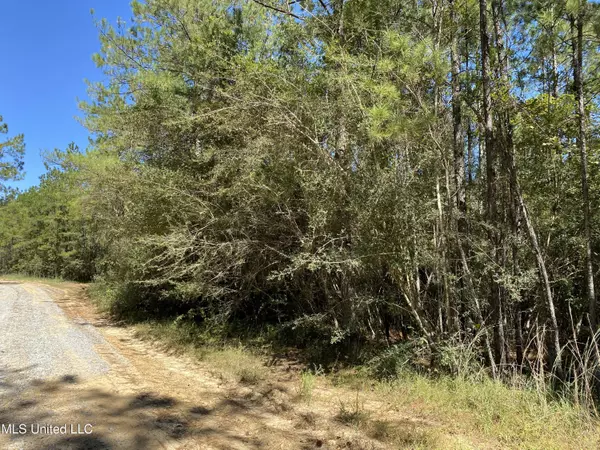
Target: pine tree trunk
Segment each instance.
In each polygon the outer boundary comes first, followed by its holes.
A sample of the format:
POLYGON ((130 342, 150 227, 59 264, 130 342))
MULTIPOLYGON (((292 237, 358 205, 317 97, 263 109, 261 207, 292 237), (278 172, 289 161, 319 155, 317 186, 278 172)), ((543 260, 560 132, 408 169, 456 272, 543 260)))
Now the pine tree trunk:
MULTIPOLYGON (((488 225, 488 237, 491 246, 490 253, 492 263, 497 266, 499 262, 498 253, 499 237, 497 229, 497 219, 496 192, 497 176, 496 164, 497 156, 491 108, 490 71, 490 40, 488 31, 487 8, 487 0, 479 0, 480 27, 481 63, 482 113, 486 161, 486 217, 488 225)), ((490 301, 494 324, 494 341, 495 359, 497 363, 503 363, 505 341, 503 325, 500 287, 495 275, 496 268, 489 273, 490 301)))
MULTIPOLYGON (((513 134, 511 119, 510 84, 508 58, 504 43, 504 31, 500 22, 504 17, 504 12, 501 0, 493 0, 493 14, 497 53, 499 62, 497 68, 498 78, 503 92, 507 99, 505 104, 500 108, 500 114, 501 120, 498 121, 497 142, 501 143, 506 167, 509 177, 511 227, 514 234, 518 235, 520 218, 523 218, 525 225, 536 260, 538 271, 544 294, 549 315, 551 320, 553 341, 551 359, 560 372, 560 336, 558 327, 555 307, 550 282, 542 252, 534 226, 530 218, 522 193, 518 179, 518 171, 515 160, 513 134)), ((518 272, 518 249, 513 244, 513 273, 518 272)))
POLYGON ((597 330, 595 288, 593 272, 592 245, 590 213, 589 185, 588 180, 588 167, 586 129, 586 117, 583 72, 583 28, 585 0, 579 0, 579 13, 577 18, 572 18, 572 25, 575 29, 573 40, 573 57, 574 87, 577 106, 578 134, 577 143, 581 161, 581 180, 583 207, 585 250, 585 272, 590 325, 592 334, 597 330))
MULTIPOLYGON (((453 206, 457 211, 456 217, 457 239, 461 240, 466 232, 466 216, 467 212, 466 197, 465 174, 465 161, 462 122, 461 99, 461 89, 459 76, 460 70, 460 56, 458 50, 458 21, 456 10, 455 0, 450 0, 450 12, 453 29, 452 33, 451 54, 452 109, 453 127, 453 171, 455 190, 455 205, 453 206)), ((448 326, 453 332, 458 332, 460 328, 458 315, 459 305, 452 309, 452 317, 448 317, 448 326)))

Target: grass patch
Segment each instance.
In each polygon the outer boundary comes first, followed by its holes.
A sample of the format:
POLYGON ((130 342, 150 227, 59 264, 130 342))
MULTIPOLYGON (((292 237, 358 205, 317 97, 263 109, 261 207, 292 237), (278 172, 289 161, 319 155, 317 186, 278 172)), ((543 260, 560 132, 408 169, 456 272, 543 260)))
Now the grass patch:
POLYGON ((339 410, 335 418, 339 422, 346 425, 358 427, 362 426, 367 423, 370 416, 369 412, 365 410, 364 403, 360 401, 359 393, 357 390, 355 399, 349 403, 341 402, 339 410))
POLYGON ((17 282, 26 282, 46 284, 56 286, 58 286, 66 281, 59 278, 44 278, 31 276, 27 275, 13 274, 6 274, 4 275, 0 275, 0 281, 17 282))
POLYGON ((304 401, 308 404, 312 402, 313 392, 315 386, 317 375, 310 370, 302 370, 300 377, 300 381, 298 389, 298 398, 304 401))
POLYGON ((441 447, 441 442, 438 435, 434 430, 417 426, 416 424, 378 420, 369 421, 364 427, 364 430, 368 436, 381 442, 393 444, 397 448, 426 449, 430 449, 447 448, 447 446, 441 447))
MULTIPOLYGON (((363 372, 345 373, 335 377, 335 383, 355 389, 368 383, 374 390, 373 395, 378 398, 387 398, 389 402, 426 421, 430 420, 439 423, 451 433, 461 433, 497 442, 505 448, 550 449, 583 448, 600 448, 600 425, 591 413, 568 402, 550 398, 529 388, 516 388, 488 379, 477 381, 449 377, 431 378, 423 375, 406 373, 396 380, 374 382, 363 372)), ((404 438, 390 436, 391 430, 385 423, 371 424, 370 435, 384 437, 400 443, 404 438)), ((415 439, 422 429, 407 430, 404 426, 402 433, 408 434, 407 440, 415 439)), ((352 409, 344 415, 347 421, 353 421, 356 409, 352 409)))
POLYGON ((206 335, 206 331, 192 324, 169 322, 147 322, 135 325, 136 336, 142 339, 158 341, 168 349, 180 353, 187 353, 208 364, 215 375, 223 379, 251 385, 257 384, 265 379, 268 371, 261 356, 255 354, 241 345, 226 344, 215 342, 206 335))
POLYGON ((267 369, 260 358, 250 353, 245 348, 241 347, 232 347, 210 350, 205 354, 204 359, 219 376, 245 384, 255 385, 266 379, 267 373, 267 369))

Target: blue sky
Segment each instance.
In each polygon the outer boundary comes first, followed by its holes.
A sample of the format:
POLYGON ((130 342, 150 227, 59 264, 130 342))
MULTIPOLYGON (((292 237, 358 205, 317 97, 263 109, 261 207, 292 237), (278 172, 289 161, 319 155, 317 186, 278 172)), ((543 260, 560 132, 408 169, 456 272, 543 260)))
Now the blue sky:
POLYGON ((37 183, 44 169, 40 151, 48 149, 65 148, 71 141, 86 149, 88 133, 75 119, 80 115, 77 105, 78 100, 87 99, 85 79, 96 81, 103 78, 90 57, 100 49, 97 33, 90 11, 93 7, 97 19, 105 17, 114 24, 118 16, 128 20, 131 16, 128 0, 61 0, 54 2, 46 0, 8 0, 1 3, 0 15, 0 113, 9 127, 9 135, 24 133, 27 148, 25 162, 26 175, 24 180, 12 184, 23 189, 37 183))

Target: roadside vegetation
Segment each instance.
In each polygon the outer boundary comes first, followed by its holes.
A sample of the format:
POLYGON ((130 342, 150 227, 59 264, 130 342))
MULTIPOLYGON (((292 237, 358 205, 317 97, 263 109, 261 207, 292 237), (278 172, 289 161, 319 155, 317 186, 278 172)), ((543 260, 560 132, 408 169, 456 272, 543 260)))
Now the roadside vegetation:
MULTIPOLYGON (((423 366, 422 354, 425 350, 399 346, 391 347, 360 364, 324 367, 311 351, 298 352, 298 346, 286 347, 278 336, 267 333, 241 333, 239 329, 210 328, 183 320, 124 320, 134 327, 137 338, 150 341, 163 350, 193 357, 203 362, 217 378, 259 389, 283 371, 293 373, 294 395, 285 400, 284 410, 293 410, 299 403, 305 410, 307 427, 319 416, 334 420, 391 448, 419 448, 423 449, 452 448, 516 448, 541 449, 594 448, 600 446, 600 424, 595 410, 573 402, 574 394, 566 390, 559 392, 548 384, 553 378, 541 372, 522 376, 512 371, 512 377, 499 381, 492 378, 473 350, 466 348, 447 348, 447 369, 433 370, 423 366)), ((106 313, 110 314, 112 305, 103 287, 91 285, 89 291, 94 302, 106 313)), ((332 361, 330 356, 321 361, 332 361)))
MULTIPOLYGON (((484 366, 476 360, 469 361, 461 360, 455 373, 434 371, 420 365, 419 352, 395 347, 366 362, 328 371, 320 364, 307 362, 312 352, 299 353, 297 347, 286 347, 266 333, 249 335, 230 330, 207 329, 201 325, 181 320, 138 320, 111 314, 111 302, 102 286, 91 283, 85 287, 89 296, 83 300, 94 303, 99 311, 120 325, 131 327, 137 338, 151 342, 158 350, 196 359, 216 378, 226 384, 248 388, 259 401, 274 380, 286 374, 290 390, 276 399, 268 398, 282 414, 301 419, 296 426, 314 430, 328 422, 338 423, 348 430, 351 444, 363 449, 384 448, 436 449, 495 448, 561 449, 597 448, 600 444, 600 423, 594 411, 574 403, 569 395, 559 395, 544 375, 515 377, 501 381, 493 380, 484 366)), ((12 274, 1 276, 0 281, 40 283, 61 289, 65 287, 65 281, 12 274)), ((77 295, 83 295, 78 284, 77 295)))
POLYGON ((44 277, 44 278, 28 275, 24 275, 18 274, 12 273, 14 274, 2 274, 0 277, 0 281, 7 282, 22 283, 26 282, 41 283, 49 285, 58 286, 63 285, 65 281, 63 278, 52 278, 44 277))
MULTIPOLYGON (((362 364, 331 371, 314 361, 309 362, 312 352, 298 353, 297 347, 283 347, 280 340, 266 334, 243 335, 235 331, 208 329, 185 321, 132 321, 138 338, 151 341, 163 350, 194 357, 203 362, 214 375, 225 380, 259 388, 287 367, 291 367, 296 388, 283 409, 293 409, 297 403, 306 408, 308 427, 318 414, 337 421, 383 444, 398 448, 436 449, 441 448, 515 448, 542 449, 595 448, 600 446, 600 425, 595 412, 582 405, 574 404, 570 392, 557 393, 548 383, 551 378, 541 373, 495 381, 476 358, 476 354, 465 349, 456 348, 455 372, 435 372, 419 366, 418 351, 396 347, 383 352, 362 364)), ((91 286, 92 298, 106 313, 111 310, 102 289, 91 286)))
MULTIPOLYGON (((600 7, 589 0, 514 2, 497 0, 341 1, 133 0, 131 20, 97 21, 101 48, 94 58, 106 81, 89 85, 90 101, 81 104, 83 120, 94 139, 85 151, 72 146, 46 154, 47 170, 39 185, 21 193, 5 188, 0 208, 0 272, 94 282, 92 295, 107 314, 138 327, 140 334, 192 352, 238 382, 257 385, 264 376, 262 365, 253 360, 283 351, 302 365, 297 397, 312 404, 319 397, 319 380, 368 379, 369 390, 399 401, 405 396, 423 407, 511 447, 560 448, 570 440, 592 444, 600 395, 600 345, 596 296, 600 177, 600 104, 600 7), (233 360, 241 362, 239 369, 226 369, 233 360)), ((379 436, 395 435, 392 427, 362 411, 362 401, 351 396, 336 413, 340 421, 379 436)), ((17 178, 22 167, 23 137, 15 137, 0 146, 0 183, 17 178)), ((417 429, 414 446, 436 447, 417 429)))

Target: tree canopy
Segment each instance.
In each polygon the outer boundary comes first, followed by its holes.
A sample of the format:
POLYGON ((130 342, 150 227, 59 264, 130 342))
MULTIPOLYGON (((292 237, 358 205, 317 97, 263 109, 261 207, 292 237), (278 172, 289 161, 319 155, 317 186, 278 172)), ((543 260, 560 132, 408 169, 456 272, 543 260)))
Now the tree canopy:
MULTIPOLYGON (((86 125, 95 138, 84 154, 73 148, 48 154, 48 172, 38 185, 0 207, 0 270, 103 282, 115 297, 118 312, 139 317, 166 316, 207 323, 273 326, 283 335, 362 358, 365 345, 377 348, 409 341, 422 342, 434 364, 443 365, 447 347, 471 341, 493 376, 527 367, 529 354, 561 375, 595 341, 598 259, 600 122, 598 113, 600 25, 598 4, 581 0, 514 2, 502 0, 309 0, 298 2, 271 0, 134 0, 131 21, 98 21, 101 48, 94 58, 108 81, 89 84, 92 101, 82 104, 86 125)), ((0 147, 0 156, 14 159, 13 165, 0 165, 1 181, 17 176, 24 143, 19 136, 0 147)))
MULTIPOLYGON (((13 137, 0 140, 0 194, 5 194, 7 190, 6 182, 17 180, 22 175, 23 165, 23 158, 25 150, 24 137, 22 134, 13 137)), ((0 135, 4 135, 8 134, 8 126, 5 122, 0 114, 0 135)))

